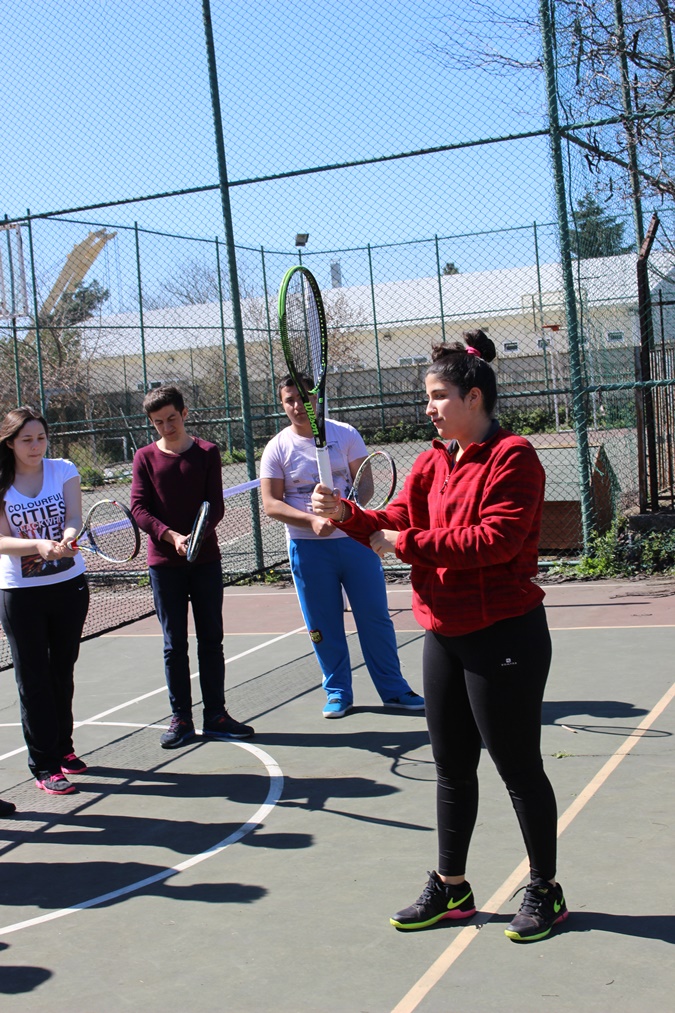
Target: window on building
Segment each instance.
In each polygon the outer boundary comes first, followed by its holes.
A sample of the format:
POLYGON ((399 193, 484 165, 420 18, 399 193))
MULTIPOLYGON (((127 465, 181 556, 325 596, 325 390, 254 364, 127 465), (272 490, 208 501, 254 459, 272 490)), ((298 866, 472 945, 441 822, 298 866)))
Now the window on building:
POLYGON ((418 356, 399 357, 398 361, 401 366, 409 365, 424 364, 429 361, 427 355, 420 355, 418 356))
POLYGON ((507 352, 511 352, 518 351, 519 345, 517 341, 507 341, 503 343, 503 350, 507 352))

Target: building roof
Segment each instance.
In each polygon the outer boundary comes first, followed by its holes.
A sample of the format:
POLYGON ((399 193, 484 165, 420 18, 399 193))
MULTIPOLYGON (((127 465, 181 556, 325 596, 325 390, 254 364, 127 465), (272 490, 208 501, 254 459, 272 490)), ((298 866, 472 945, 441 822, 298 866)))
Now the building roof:
MULTIPOLYGON (((539 278, 543 310, 556 312, 564 323, 564 297, 560 263, 539 264, 539 277, 536 265, 443 276, 441 280, 444 317, 464 325, 488 325, 490 319, 529 316, 539 303, 539 278)), ((223 302, 223 327, 219 303, 176 306, 143 311, 144 339, 147 354, 234 342, 231 302, 223 302)), ((638 304, 636 258, 633 253, 620 256, 582 260, 574 263, 575 285, 586 307, 626 307, 638 304)), ((378 324, 383 329, 440 320, 439 279, 434 276, 375 284, 374 293, 378 324)), ((83 328, 85 343, 95 357, 138 354, 140 350, 140 316, 136 311, 101 316, 96 323, 91 322, 83 328)), ((328 311, 338 300, 348 319, 348 325, 372 326, 372 294, 369 285, 326 289, 323 294, 328 311)), ((263 298, 242 300, 242 311, 247 340, 257 341, 266 338, 266 316, 263 298)), ((672 255, 664 251, 655 251, 650 258, 652 291, 665 286, 675 294, 675 265, 672 255)), ((273 327, 276 322, 276 300, 270 300, 269 312, 273 327)))

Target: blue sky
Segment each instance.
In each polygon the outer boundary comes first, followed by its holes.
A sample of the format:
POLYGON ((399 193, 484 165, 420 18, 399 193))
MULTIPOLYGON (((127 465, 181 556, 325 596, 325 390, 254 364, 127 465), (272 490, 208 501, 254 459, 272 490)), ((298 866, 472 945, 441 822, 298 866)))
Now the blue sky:
MULTIPOLYGON (((307 0, 211 0, 229 175, 232 180, 539 128, 544 124, 543 96, 538 82, 525 83, 522 95, 483 70, 452 70, 434 49, 446 40, 448 10, 462 9, 461 0, 307 0)), ((12 41, 12 57, 0 62, 0 83, 5 111, 5 142, 0 150, 0 212, 16 217, 28 207, 35 212, 215 183, 217 172, 200 0, 4 0, 0 8, 0 31, 12 41)), ((292 252, 295 232, 310 232, 309 251, 398 242, 552 220, 553 206, 546 138, 498 145, 233 189, 231 195, 236 242, 243 245, 292 252)), ((222 235, 222 220, 217 192, 100 211, 81 216, 96 221, 207 236, 222 235)), ((74 229, 35 227, 40 263, 55 270, 74 241, 74 229)), ((485 242, 464 269, 506 266, 514 254, 485 242)), ((155 253, 145 265, 150 285, 167 269, 165 254, 155 253)), ((512 0, 510 12, 537 10, 535 0, 512 0)), ((422 269, 409 248, 408 274, 422 269)), ((127 266, 130 258, 128 241, 122 259, 127 266)))

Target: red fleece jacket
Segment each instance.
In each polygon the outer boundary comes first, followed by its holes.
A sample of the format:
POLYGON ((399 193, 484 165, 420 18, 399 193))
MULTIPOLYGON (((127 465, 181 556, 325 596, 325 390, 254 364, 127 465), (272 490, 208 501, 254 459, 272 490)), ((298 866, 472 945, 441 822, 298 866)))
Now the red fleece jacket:
POLYGON ((422 627, 449 636, 463 635, 489 626, 500 620, 524 614, 543 601, 544 591, 531 582, 538 570, 538 547, 546 475, 531 443, 497 426, 483 443, 470 445, 456 462, 452 443, 448 449, 439 439, 417 459, 400 495, 383 511, 362 511, 345 500, 347 515, 340 527, 366 545, 371 532, 384 529, 399 530, 395 555, 411 565, 414 615, 422 627))

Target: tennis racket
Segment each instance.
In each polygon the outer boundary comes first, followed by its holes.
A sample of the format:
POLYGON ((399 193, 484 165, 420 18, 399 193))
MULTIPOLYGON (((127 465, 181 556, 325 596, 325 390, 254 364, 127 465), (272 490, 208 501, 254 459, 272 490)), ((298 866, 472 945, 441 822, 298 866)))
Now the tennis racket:
POLYGON ((187 547, 186 559, 188 563, 194 562, 199 554, 205 537, 210 510, 210 505, 208 501, 204 501, 200 507, 192 528, 187 547))
POLYGON ((125 562, 135 558, 140 549, 140 531, 128 508, 114 500, 103 500, 94 504, 89 511, 76 538, 69 542, 69 547, 81 549, 91 552, 111 562, 125 562))
POLYGON ((288 370, 300 395, 310 423, 315 444, 320 482, 329 488, 334 488, 328 450, 325 437, 325 391, 327 367, 327 328, 324 307, 319 287, 312 273, 301 264, 288 269, 282 280, 278 300, 279 323, 282 347, 288 370), (308 388, 304 378, 313 378, 313 386, 308 388), (311 396, 316 396, 316 411, 311 400, 311 396))
POLYGON ((352 488, 347 498, 360 507, 375 510, 381 510, 388 504, 395 492, 397 481, 396 466, 391 456, 387 452, 379 450, 372 453, 362 462, 354 478, 352 488))

